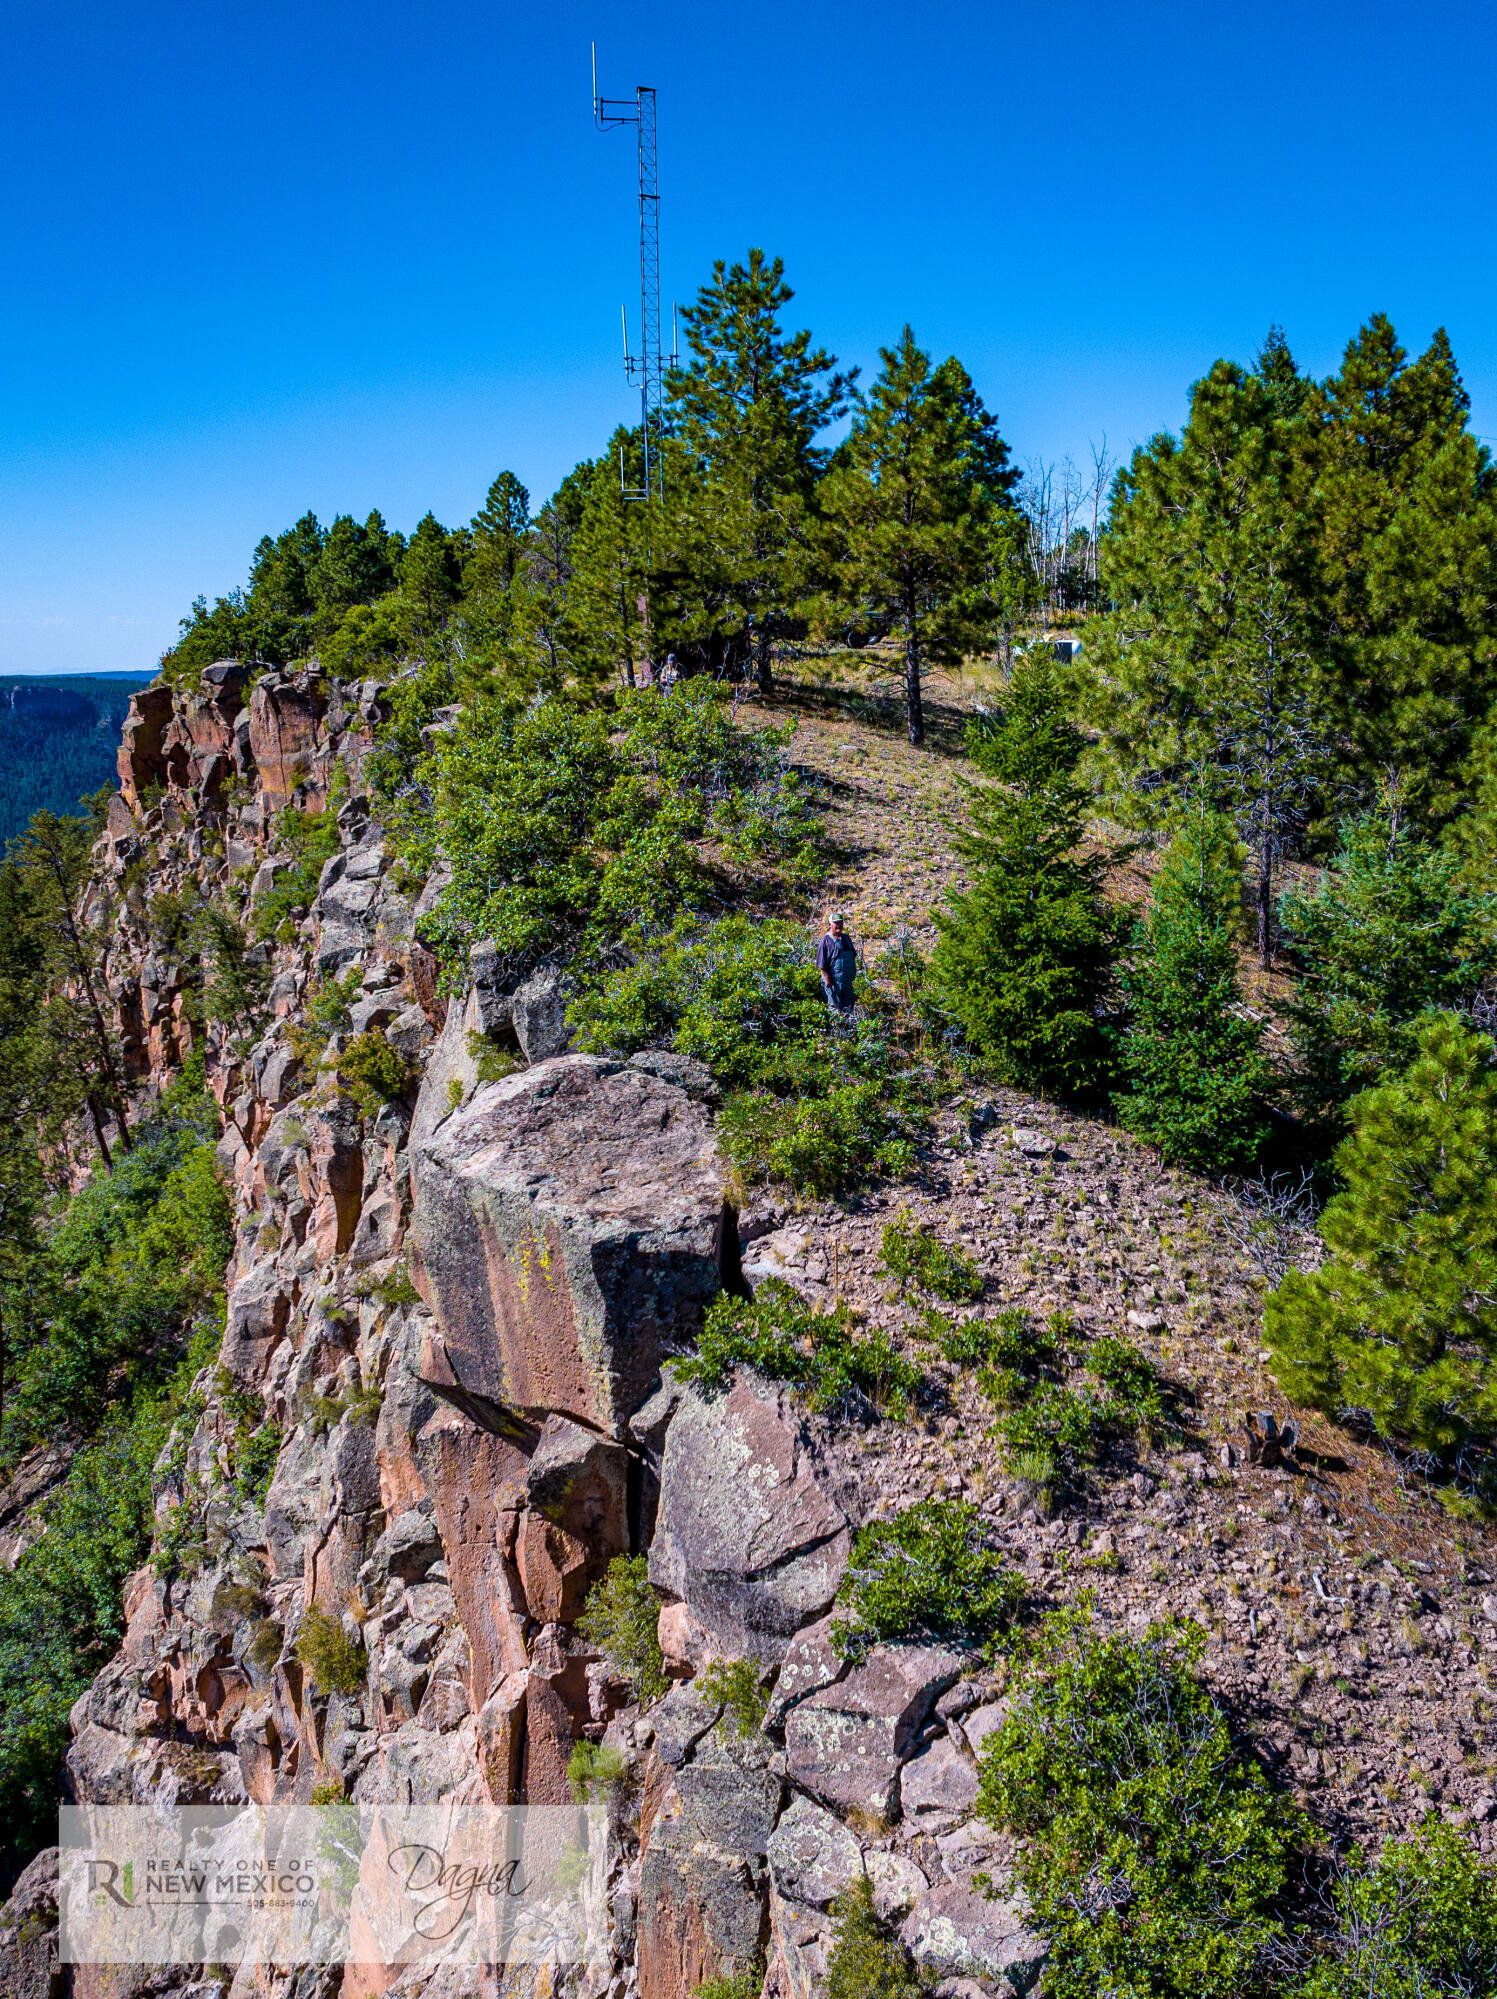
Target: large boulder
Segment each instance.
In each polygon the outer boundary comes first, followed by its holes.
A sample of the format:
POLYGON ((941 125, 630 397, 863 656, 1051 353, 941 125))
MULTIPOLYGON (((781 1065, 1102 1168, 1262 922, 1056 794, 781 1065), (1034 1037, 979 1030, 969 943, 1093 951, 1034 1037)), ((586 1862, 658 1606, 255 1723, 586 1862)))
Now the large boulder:
POLYGON ((708 1397, 691 1390, 683 1392, 665 1434, 656 1532, 650 1551, 650 1580, 667 1596, 684 1603, 724 1655, 779 1661, 789 1638, 827 1612, 846 1567, 850 1546, 850 1523, 820 1476, 809 1428, 787 1393, 741 1372, 724 1394, 708 1397))
POLYGON ((7 1999, 57 1999, 64 1989, 64 1975, 59 1966, 58 1905, 59 1850, 54 1847, 41 1851, 20 1874, 9 1898, 0 1909, 0 1990, 7 1999))
POLYGON ((887 1818, 894 1814, 898 1802, 900 1768, 912 1754, 938 1695, 958 1678, 963 1662, 960 1654, 942 1647, 893 1644, 875 1646, 863 1662, 834 1684, 821 1687, 790 1710, 785 1720, 786 1765, 791 1781, 829 1805, 845 1810, 856 1808, 887 1818))
POLYGON ((655 1711, 656 1745, 647 1763, 642 1806, 637 1980, 641 1999, 685 1999, 708 1978, 743 1973, 762 1959, 766 1942, 765 1899, 766 1855, 782 1799, 782 1785, 763 1735, 738 1736, 730 1722, 713 1722, 715 1708, 700 1701, 693 1688, 679 1688, 655 1711))
POLYGON ((1025 1999, 1037 1990, 1047 1955, 1043 1941, 1029 1928, 1024 1903, 1015 1895, 987 1894, 958 1880, 944 1882, 918 1897, 899 1934, 920 1967, 931 1978, 975 1979, 998 1999, 1025 1999))
POLYGON ((628 1416, 644 1400, 666 1355, 694 1339, 719 1280, 714 1256, 726 1177, 707 1114, 683 1089, 616 1062, 571 1054, 478 1088, 467 1103, 432 1125, 430 1107, 419 1103, 410 1141, 415 1204, 413 1230, 423 1279, 453 1371, 466 1389, 516 1408, 558 1412, 621 1440, 628 1416))

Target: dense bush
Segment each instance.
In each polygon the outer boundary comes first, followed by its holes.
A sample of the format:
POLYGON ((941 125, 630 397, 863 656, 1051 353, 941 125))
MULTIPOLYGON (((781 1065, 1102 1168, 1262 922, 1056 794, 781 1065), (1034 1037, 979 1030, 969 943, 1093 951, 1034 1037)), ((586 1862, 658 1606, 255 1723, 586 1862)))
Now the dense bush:
POLYGON ((3 1424, 3 1451, 8 1463, 43 1436, 60 1432, 87 1436, 115 1403, 127 1404, 135 1387, 161 1382, 174 1368, 191 1319, 221 1288, 223 1270, 233 1246, 231 1208, 214 1166, 217 1108, 199 1091, 200 1071, 193 1071, 137 1129, 133 1148, 76 1194, 52 1226, 7 1311, 10 1381, 3 1424))
POLYGON ((347 1634, 340 1619, 313 1605, 307 1609, 295 1643, 297 1656, 307 1668, 318 1691, 324 1694, 354 1695, 364 1687, 367 1673, 367 1660, 364 1648, 347 1634))
POLYGON ((668 696, 646 689, 632 698, 617 734, 607 718, 552 699, 519 709, 491 696, 468 709, 463 729, 441 738, 415 765, 413 779, 431 798, 431 811, 409 819, 406 846, 416 866, 445 860, 453 876, 425 930, 447 965, 460 968, 473 941, 491 938, 506 961, 520 970, 564 948, 585 968, 619 940, 660 930, 707 896, 712 852, 799 868, 805 863, 811 826, 784 763, 782 735, 736 728, 713 683, 697 680, 668 696))
POLYGON ((1178 828, 1153 879, 1151 911, 1136 933, 1133 965, 1122 980, 1132 1017, 1123 1045, 1122 1064, 1128 1087, 1116 1100, 1121 1123, 1159 1148, 1165 1162, 1219 1173, 1248 1165, 1260 1150, 1269 1128, 1264 1108, 1271 1076, 1261 1048, 1262 1028, 1242 1015, 1235 949, 1242 927, 1242 847, 1224 816, 1197 811, 1178 828))
POLYGON ((1074 1096, 1094 1091, 1106 1077, 1106 1048, 1099 1021, 1111 991, 1115 924, 1100 895, 1105 860, 1079 854, 1088 797, 1074 775, 1081 748, 1053 663, 1037 656, 1016 666, 999 719, 969 728, 969 749, 977 766, 992 782, 970 794, 971 829, 956 844, 977 872, 972 888, 949 895, 947 910, 936 915, 940 936, 932 961, 932 978, 971 1042, 1003 1077, 1023 1086, 1074 1096))
POLYGON ((402 1098, 412 1088, 412 1071, 408 1059, 391 1044, 382 1030, 367 1029, 353 1037, 337 1058, 337 1075, 366 1116, 376 1115, 383 1104, 402 1098))
POLYGON ((1314 1273, 1291 1271, 1265 1303, 1265 1332, 1281 1385, 1291 1397, 1331 1412, 1364 1411, 1385 1435, 1445 1455, 1497 1431, 1497 1089, 1493 1042, 1447 1013, 1419 1022, 1411 1065, 1350 1101, 1352 1131, 1334 1157, 1344 1187, 1325 1208, 1320 1225, 1329 1256, 1314 1273))
POLYGON ((255 935, 261 939, 290 936, 294 923, 308 912, 315 897, 323 866, 339 849, 339 833, 335 815, 330 811, 312 813, 290 808, 283 811, 277 825, 278 846, 292 856, 292 866, 276 878, 274 885, 255 906, 253 916, 255 935))
POLYGON ((859 1530, 837 1599, 842 1614, 833 1622, 833 1646, 843 1657, 858 1658, 876 1642, 921 1639, 987 1644, 1006 1626, 1024 1592, 1023 1576, 1006 1566, 986 1541, 977 1508, 966 1501, 927 1500, 883 1521, 874 1521, 859 1530))
POLYGON ((912 1282, 931 1295, 949 1302, 969 1301, 980 1296, 984 1284, 975 1261, 964 1252, 942 1244, 932 1229, 917 1224, 911 1211, 903 1208, 881 1233, 881 1263, 902 1285, 912 1282))
POLYGON ((833 1937, 827 1963, 826 1999, 922 1999, 927 1988, 909 1954, 897 1936, 879 1920, 874 1909, 871 1884, 860 1872, 833 1904, 833 1937))
POLYGON ((1304 1103, 1314 1117, 1340 1121, 1349 1098, 1412 1058, 1423 1013, 1461 1006, 1497 968, 1493 896, 1462 884, 1458 856, 1419 841, 1406 827, 1391 831, 1385 819, 1369 814, 1343 825, 1340 850, 1313 893, 1286 896, 1280 910, 1288 946, 1301 974, 1289 1008, 1304 1103))
POLYGON ((721 1705, 724 1720, 739 1737, 750 1737, 759 1731, 768 1708, 768 1695, 763 1685, 762 1670, 755 1661, 748 1659, 727 1659, 719 1657, 709 1662, 696 1683, 698 1692, 707 1703, 721 1705))
POLYGON ((646 1702, 659 1698, 669 1687, 658 1637, 660 1602, 648 1580, 648 1563, 644 1556, 619 1555, 612 1560, 604 1577, 592 1586, 577 1629, 599 1649, 612 1672, 630 1686, 636 1698, 646 1702))
POLYGON ((70 1739, 68 1711, 120 1642, 123 1632, 121 1597, 125 1578, 142 1561, 151 1533, 150 1451, 160 1432, 145 1418, 137 1424, 118 1422, 76 1456, 63 1483, 44 1506, 45 1533, 24 1553, 12 1571, 0 1573, 0 1874, 7 1876, 39 1847, 55 1840, 63 1756, 70 1739))
POLYGON ((1281 1934, 1277 1908, 1304 1824, 1236 1745, 1226 1718, 1193 1674, 1204 1640, 1197 1627, 1176 1621, 1153 1625, 1141 1638, 1099 1634, 1083 1605, 1052 1614, 1040 1625, 1010 1691, 1008 1716, 985 1746, 978 1814, 1025 1837, 1018 1872, 1036 1925, 1051 1949, 1045 1990, 1056 1999, 1093 1999, 1102 1992, 1142 1999, 1237 1999, 1256 1988, 1264 1954, 1281 1934))
POLYGON ((780 1181, 805 1191, 828 1194, 873 1171, 905 1172, 914 1162, 913 1134, 919 1129, 929 1081, 898 1049, 890 1010, 868 993, 852 1025, 831 1021, 808 936, 794 925, 733 916, 705 925, 687 922, 640 949, 635 963, 606 975, 568 1009, 581 1047, 627 1053, 662 1043, 706 1063, 731 1093, 719 1119, 720 1142, 746 1181, 780 1181))
POLYGON ((807 1304, 790 1285, 769 1278, 757 1286, 750 1302, 721 1293, 711 1304, 695 1352, 674 1363, 676 1378, 695 1383, 709 1394, 720 1392, 738 1366, 748 1367, 770 1379, 786 1382, 805 1395, 813 1410, 833 1410, 868 1405, 880 1414, 903 1414, 922 1383, 919 1368, 900 1353, 887 1334, 879 1332, 857 1339, 845 1305, 823 1314, 807 1304))
POLYGON ((1334 1881, 1329 1935, 1323 1940, 1323 1958, 1295 1990, 1294 1999, 1467 1999, 1497 1991, 1497 1870, 1484 1863, 1461 1834, 1432 1813, 1417 1834, 1387 1842, 1371 1867, 1355 1855, 1334 1881))

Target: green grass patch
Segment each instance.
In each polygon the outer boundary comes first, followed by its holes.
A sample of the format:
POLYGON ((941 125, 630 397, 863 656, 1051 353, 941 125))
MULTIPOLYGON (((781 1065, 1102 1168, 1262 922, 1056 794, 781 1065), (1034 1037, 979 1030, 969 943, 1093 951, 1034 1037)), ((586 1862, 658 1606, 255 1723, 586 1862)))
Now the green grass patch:
POLYGON ((919 1367, 900 1353, 888 1334, 879 1330, 858 1338, 845 1305, 820 1313, 782 1280, 767 1279, 757 1287, 752 1302, 721 1294, 712 1302, 695 1352, 674 1363, 675 1376, 712 1395, 722 1392, 737 1367, 747 1367, 769 1379, 784 1382, 801 1394, 813 1410, 849 1412, 863 1407, 881 1416, 905 1416, 923 1381, 919 1367))

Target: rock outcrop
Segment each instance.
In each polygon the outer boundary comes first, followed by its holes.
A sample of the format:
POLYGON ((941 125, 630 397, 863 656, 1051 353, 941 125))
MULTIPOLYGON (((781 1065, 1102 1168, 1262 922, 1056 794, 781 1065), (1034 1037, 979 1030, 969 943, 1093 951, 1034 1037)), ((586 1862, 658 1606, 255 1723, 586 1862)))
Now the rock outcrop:
POLYGON ((482 1086, 423 1142, 413 1163, 414 1233, 428 1298, 439 1321, 450 1364, 464 1386, 519 1408, 561 1412, 618 1438, 656 1381, 662 1360, 690 1343, 719 1284, 714 1253, 724 1198, 724 1177, 709 1118, 683 1089, 628 1065, 570 1054, 482 1086))
MULTIPOLYGON (((672 1378, 720 1288, 746 1289, 706 1069, 660 1050, 624 1062, 569 1052, 562 972, 507 980, 491 947, 474 949, 466 991, 443 1000, 417 926, 441 885, 404 886, 360 772, 385 707, 379 687, 219 664, 189 690, 150 687, 133 700, 97 864, 99 908, 117 911, 107 978, 131 1073, 144 1095, 167 1084, 194 1049, 225 1115, 218 1158, 236 1205, 224 1338, 159 1469, 157 1559, 129 1582, 122 1647, 75 1706, 68 1782, 82 1802, 564 1803, 579 1741, 620 1751, 609 1884, 612 1963, 576 1999, 685 1999, 705 1978, 764 1970, 777 1999, 811 1999, 826 1972, 835 1896, 861 1874, 932 1975, 1018 1994, 1035 1958, 1015 1909, 972 1893, 973 1747, 994 1704, 956 1652, 884 1646, 853 1667, 836 1655, 831 1610, 867 1502, 829 1432, 780 1389, 742 1373, 714 1396, 672 1378), (337 839, 306 910, 250 949, 269 987, 257 1024, 201 1023, 186 968, 161 953, 145 916, 152 895, 235 894, 254 912, 296 869, 285 812, 335 812, 337 839), (674 1690, 643 1712, 578 1623, 592 1585, 624 1553, 647 1556, 674 1690), (337 1056, 355 1033, 381 1034, 410 1066, 410 1089, 382 1105, 341 1087, 337 1056), (739 1723, 699 1689, 711 1660, 751 1660, 771 1692, 764 1728, 739 1723), (303 1655, 312 1611, 340 1628, 359 1670, 327 1689, 303 1655), (278 1441, 269 1483, 247 1481, 241 1456, 248 1432, 278 1441), (339 1024, 311 1034, 307 1003, 339 981, 339 1024)), ((44 1854, 25 1872, 0 1922, 0 1985, 8 1999, 54 1999, 56 1862, 44 1854)), ((391 1994, 454 1999, 467 1985, 364 1966, 235 1976, 232 1999, 391 1994)), ((742 1238, 815 1295, 827 1275, 798 1234, 760 1216, 742 1238)), ((225 1994, 224 1981, 160 1968, 145 1982, 152 1994, 225 1994)), ((28 1531, 25 1492, 1 1521, 8 1557, 28 1531)), ((60 1468, 40 1459, 30 1470, 38 1492, 60 1468)))

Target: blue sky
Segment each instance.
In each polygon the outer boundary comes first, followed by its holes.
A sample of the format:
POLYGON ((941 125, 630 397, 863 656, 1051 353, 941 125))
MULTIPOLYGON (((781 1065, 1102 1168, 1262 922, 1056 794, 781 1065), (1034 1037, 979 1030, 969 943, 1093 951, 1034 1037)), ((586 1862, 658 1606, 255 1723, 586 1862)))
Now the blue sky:
POLYGON ((619 368, 619 304, 637 293, 632 137, 590 125, 589 41, 609 95, 658 87, 665 287, 688 298, 715 258, 760 244, 784 256, 805 322, 843 358, 866 367, 907 318, 924 344, 964 359, 1020 460, 1128 447, 1182 418, 1188 384, 1220 353, 1249 359, 1270 321, 1281 321, 1301 362, 1324 373, 1368 312, 1389 311, 1410 348, 1447 324, 1472 393, 1477 431, 1497 435, 1497 263, 1492 253, 1494 33, 1476 5, 1052 5, 761 0, 759 5, 387 5, 384 0, 116 5, 52 3, 9 13, 0 202, 0 672, 151 668, 191 598, 242 582, 254 541, 307 509, 465 520, 507 464, 541 497, 635 408, 619 368))

